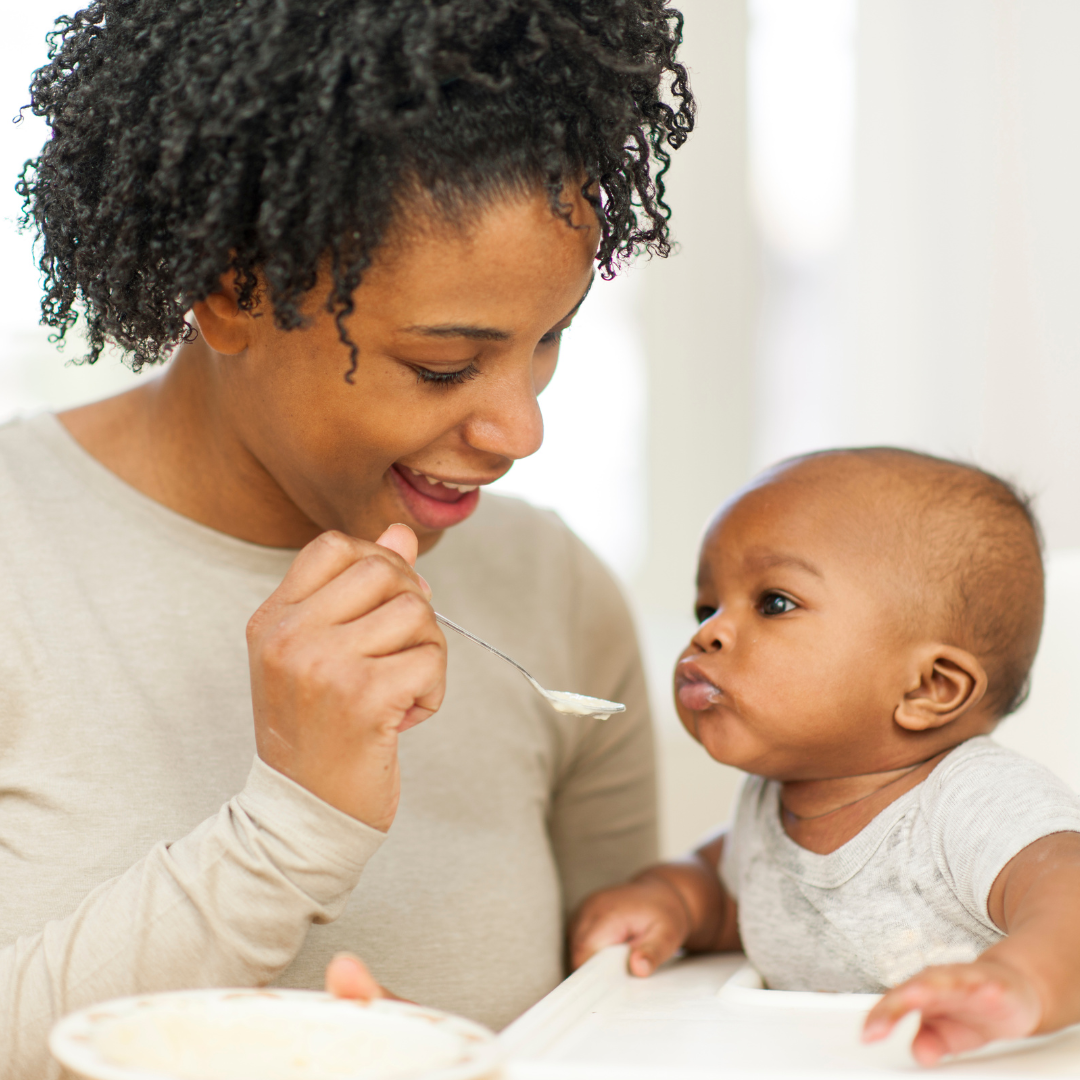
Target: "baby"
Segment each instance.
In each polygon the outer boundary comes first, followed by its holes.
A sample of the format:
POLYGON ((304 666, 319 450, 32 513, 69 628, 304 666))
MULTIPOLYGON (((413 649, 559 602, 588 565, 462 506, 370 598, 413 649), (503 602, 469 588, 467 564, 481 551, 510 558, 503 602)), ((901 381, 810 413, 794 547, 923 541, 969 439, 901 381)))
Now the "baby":
POLYGON ((749 772, 731 826, 683 861, 652 867, 624 886, 595 893, 583 903, 571 931, 574 966, 605 945, 629 942, 632 973, 645 976, 677 951, 743 950, 773 989, 886 993, 866 1019, 864 1039, 882 1039, 906 1012, 922 1010, 913 1052, 922 1065, 993 1040, 1050 1031, 1080 1020, 1080 799, 1047 770, 995 744, 987 735, 1023 698, 1042 627, 1043 573, 1037 528, 1026 505, 1005 482, 976 469, 897 449, 824 452, 783 463, 720 509, 703 538, 697 586, 698 629, 675 667, 675 693, 680 720, 713 758, 749 772))

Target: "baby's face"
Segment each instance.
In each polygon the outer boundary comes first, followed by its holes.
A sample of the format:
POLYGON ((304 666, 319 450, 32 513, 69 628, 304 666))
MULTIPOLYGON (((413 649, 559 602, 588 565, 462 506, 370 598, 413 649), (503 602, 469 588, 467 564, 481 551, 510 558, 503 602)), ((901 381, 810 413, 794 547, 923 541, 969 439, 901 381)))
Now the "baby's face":
POLYGON ((811 478, 800 479, 796 469, 747 492, 717 516, 705 537, 700 557, 696 605, 700 627, 678 661, 675 674, 676 705, 682 722, 717 760, 779 780, 820 779, 896 767, 908 749, 903 733, 892 720, 910 677, 910 643, 898 617, 904 593, 887 555, 888 536, 845 491, 811 478))

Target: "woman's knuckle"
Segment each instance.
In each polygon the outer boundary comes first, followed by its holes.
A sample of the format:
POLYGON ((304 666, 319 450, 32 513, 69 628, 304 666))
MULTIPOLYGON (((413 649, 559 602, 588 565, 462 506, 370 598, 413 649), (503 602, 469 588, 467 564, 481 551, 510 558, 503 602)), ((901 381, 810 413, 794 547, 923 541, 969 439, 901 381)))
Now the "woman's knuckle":
POLYGON ((369 553, 360 560, 360 570, 368 580, 370 584, 378 588, 386 588, 393 584, 398 577, 398 573, 389 560, 379 553, 369 553))
POLYGON ((334 553, 351 550, 354 541, 340 530, 327 530, 319 535, 313 542, 312 546, 334 553))
POLYGON ((426 620, 430 611, 430 604, 416 593, 411 591, 406 591, 398 595, 394 602, 401 610, 403 616, 415 624, 426 620))

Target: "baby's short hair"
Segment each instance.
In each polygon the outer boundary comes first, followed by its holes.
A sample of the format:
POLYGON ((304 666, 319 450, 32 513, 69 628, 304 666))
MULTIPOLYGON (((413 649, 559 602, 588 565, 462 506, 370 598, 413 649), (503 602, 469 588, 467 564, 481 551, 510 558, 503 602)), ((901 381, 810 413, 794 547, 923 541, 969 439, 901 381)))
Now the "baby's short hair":
POLYGON ((864 510, 887 510, 880 518, 886 533, 880 537, 882 549, 895 545, 900 573, 920 586, 912 591, 910 619, 916 632, 930 629, 950 643, 974 653, 987 670, 988 684, 986 704, 996 719, 1016 710, 1027 697, 1031 667, 1039 645, 1044 607, 1044 576, 1041 533, 1029 496, 1005 480, 976 466, 894 447, 867 447, 825 451, 791 459, 778 468, 786 472, 807 466, 814 473, 831 459, 833 465, 847 464, 874 483, 859 486, 864 510))

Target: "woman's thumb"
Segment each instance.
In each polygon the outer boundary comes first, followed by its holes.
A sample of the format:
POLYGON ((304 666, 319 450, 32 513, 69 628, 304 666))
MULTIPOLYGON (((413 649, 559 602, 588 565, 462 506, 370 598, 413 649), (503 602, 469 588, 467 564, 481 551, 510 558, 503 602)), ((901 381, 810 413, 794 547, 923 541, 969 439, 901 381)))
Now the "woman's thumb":
MULTIPOLYGON (((376 544, 394 551, 398 554, 411 566, 415 568, 415 564, 418 553, 418 540, 411 528, 401 523, 396 523, 388 527, 376 540, 376 544)), ((429 585, 421 575, 417 574, 418 579, 430 600, 432 595, 432 591, 429 585)))
POLYGON ((418 552, 418 543, 415 533, 406 525, 398 523, 389 526, 378 538, 375 542, 379 545, 394 551, 402 557, 410 566, 414 566, 418 552))

